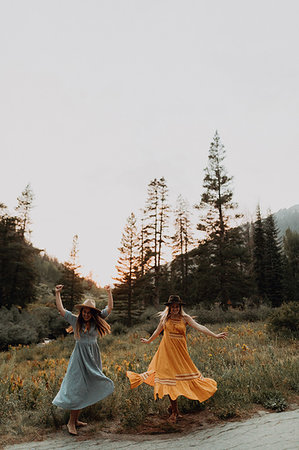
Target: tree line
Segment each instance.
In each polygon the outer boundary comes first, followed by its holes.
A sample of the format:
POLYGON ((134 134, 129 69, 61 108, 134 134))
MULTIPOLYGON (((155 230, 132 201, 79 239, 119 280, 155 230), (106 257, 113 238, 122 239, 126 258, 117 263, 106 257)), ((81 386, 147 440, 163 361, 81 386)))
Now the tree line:
POLYGON ((33 303, 38 299, 40 292, 39 286, 44 284, 49 287, 50 292, 54 285, 58 283, 64 284, 64 297, 66 307, 72 311, 74 304, 81 302, 84 292, 92 290, 94 294, 98 295, 96 283, 89 277, 81 277, 79 270, 80 266, 78 259, 78 235, 74 236, 68 262, 61 263, 55 258, 51 258, 41 249, 35 248, 30 241, 31 229, 30 230, 31 220, 30 215, 33 205, 34 195, 29 183, 17 199, 17 205, 15 209, 15 214, 10 214, 6 206, 0 202, 0 306, 10 309, 14 304, 21 311, 26 305, 33 303))
POLYGON ((130 324, 145 306, 153 305, 158 309, 161 299, 167 299, 170 293, 180 294, 189 305, 201 304, 210 307, 216 303, 227 309, 230 305, 242 308, 246 302, 254 306, 266 301, 274 307, 280 306, 283 301, 299 301, 299 234, 288 229, 281 241, 273 215, 269 212, 267 218, 262 218, 258 204, 255 222, 240 225, 242 215, 237 212, 238 205, 233 201, 232 177, 228 175, 225 165, 225 149, 216 131, 211 143, 208 155, 208 163, 205 169, 203 183, 203 192, 195 208, 198 212, 199 218, 196 228, 202 236, 196 242, 190 217, 192 212, 188 203, 180 194, 173 209, 168 202, 168 188, 165 178, 156 178, 149 183, 146 203, 139 218, 132 212, 126 222, 122 236, 117 267, 118 274, 114 293, 116 309, 120 317, 130 324), (163 258, 166 248, 171 248, 173 257, 171 262, 166 263, 163 258), (173 215, 173 234, 169 233, 171 211, 173 215))
MULTIPOLYGON (((177 293, 190 305, 200 304, 210 307, 217 303, 225 309, 231 305, 242 307, 246 301, 252 304, 267 302, 274 307, 279 306, 284 301, 299 301, 299 233, 288 229, 281 240, 272 213, 263 219, 258 205, 255 222, 236 226, 241 217, 233 200, 232 179, 225 167, 225 150, 216 131, 210 146, 203 182, 203 191, 195 208, 198 215, 197 230, 201 238, 195 239, 195 229, 191 220, 192 208, 180 194, 174 207, 169 204, 167 183, 164 177, 153 179, 148 185, 147 198, 139 218, 132 212, 128 218, 122 236, 117 265, 118 275, 115 280, 115 309, 119 318, 131 323, 141 310, 150 305, 159 308, 162 299, 167 299, 170 293, 177 293), (165 254, 171 248, 172 260, 166 263, 165 254)), ((38 287, 42 282, 52 288, 56 283, 64 284, 64 297, 66 307, 71 310, 75 304, 80 302, 85 292, 91 290, 97 295, 97 288, 91 277, 80 277, 78 258, 78 235, 74 236, 69 260, 63 264, 33 246, 30 241, 30 217, 34 196, 31 188, 28 184, 17 200, 15 214, 10 214, 5 205, 0 203, 0 306, 10 308, 13 304, 21 309, 38 298, 38 287)))
POLYGON ((14 214, 10 214, 4 203, 0 204, 0 342, 0 350, 6 350, 9 345, 27 344, 40 342, 45 338, 55 338, 65 333, 65 322, 58 314, 55 306, 53 290, 55 284, 64 284, 64 296, 65 306, 72 311, 75 304, 80 302, 86 291, 94 297, 106 296, 93 280, 91 275, 86 277, 80 276, 80 266, 78 262, 78 235, 74 236, 68 261, 61 263, 55 258, 51 258, 41 249, 35 248, 30 241, 31 232, 30 227, 31 223, 30 214, 33 204, 34 196, 29 183, 18 198, 14 214))

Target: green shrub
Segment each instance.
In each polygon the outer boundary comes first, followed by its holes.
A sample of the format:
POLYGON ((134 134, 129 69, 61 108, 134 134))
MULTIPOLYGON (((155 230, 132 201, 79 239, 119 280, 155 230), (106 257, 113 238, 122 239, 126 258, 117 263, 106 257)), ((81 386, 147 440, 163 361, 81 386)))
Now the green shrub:
POLYGON ((248 322, 263 321, 267 319, 273 310, 269 306, 263 305, 257 308, 247 308, 243 310, 234 309, 230 309, 224 312, 220 307, 216 306, 211 309, 206 309, 202 307, 194 307, 186 311, 186 312, 192 316, 194 316, 196 321, 201 324, 214 324, 243 322, 248 322))
POLYGON ((299 303, 297 302, 284 303, 280 308, 276 308, 269 318, 268 322, 268 326, 269 330, 276 332, 290 332, 299 333, 299 303))
POLYGON ((154 317, 157 317, 157 311, 155 307, 151 306, 149 306, 141 313, 139 318, 141 323, 142 322, 149 320, 150 320, 154 317))
POLYGON ((114 335, 118 335, 127 333, 128 331, 128 327, 121 322, 114 322, 112 326, 111 324, 111 330, 114 335))
POLYGON ((4 307, 0 308, 0 349, 4 350, 8 348, 9 344, 15 346, 20 344, 25 345, 37 343, 47 337, 55 338, 63 334, 66 326, 66 322, 58 313, 56 309, 42 306, 37 306, 30 310, 24 309, 20 310, 15 307, 8 309, 4 307))
POLYGON ((259 394, 259 395, 254 398, 255 401, 263 406, 267 409, 273 410, 279 412, 280 412, 284 411, 287 407, 287 403, 281 392, 273 390, 269 390, 271 391, 267 391, 260 393, 259 394))

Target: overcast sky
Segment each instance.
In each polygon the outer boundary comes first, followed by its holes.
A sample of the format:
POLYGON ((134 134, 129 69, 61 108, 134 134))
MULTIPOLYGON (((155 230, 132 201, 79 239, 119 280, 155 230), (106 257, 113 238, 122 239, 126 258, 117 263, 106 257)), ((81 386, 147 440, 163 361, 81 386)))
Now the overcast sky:
MULTIPOLYGON (((172 205, 180 193, 192 204, 199 202, 202 191, 203 171, 206 166, 210 143, 217 128, 227 153, 225 166, 234 178, 233 187, 240 211, 253 218, 257 202, 265 214, 269 207, 273 212, 298 204, 299 130, 298 100, 299 88, 298 28, 299 4, 298 0, 168 0, 5 0, 0 0, 0 148, 1 156, 0 199, 12 213, 18 196, 29 182, 36 196, 32 213, 32 243, 63 262, 68 258, 74 233, 79 235, 80 260, 83 273, 93 272, 95 280, 102 285, 114 276, 121 236, 127 218, 133 210, 137 216, 145 202, 148 183, 154 178, 166 177, 169 189, 169 198, 172 205)), ((197 212, 192 219, 197 223, 197 212)))

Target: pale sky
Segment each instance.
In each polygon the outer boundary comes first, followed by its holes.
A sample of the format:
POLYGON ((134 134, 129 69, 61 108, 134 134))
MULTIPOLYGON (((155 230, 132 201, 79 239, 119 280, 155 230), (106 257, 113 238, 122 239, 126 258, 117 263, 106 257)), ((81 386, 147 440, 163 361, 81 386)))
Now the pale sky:
MULTIPOLYGON (((298 18, 299 4, 297 0, 131 0, 0 0, 0 150, 1 154, 0 201, 7 205, 11 213, 22 190, 30 183, 35 195, 32 232, 32 243, 63 262, 68 258, 74 233, 79 235, 80 261, 83 273, 93 272, 95 280, 102 285, 114 276, 121 236, 127 218, 132 211, 138 216, 145 203, 148 183, 154 178, 166 177, 170 192, 169 199, 173 206, 178 195, 182 194, 192 205, 199 202, 210 143, 217 128, 227 152, 226 167, 234 178, 233 187, 240 211, 253 218, 258 202, 265 213, 269 207, 273 212, 298 204, 299 128, 298 102, 299 98, 298 18)), ((197 211, 192 220, 197 224, 197 211)))

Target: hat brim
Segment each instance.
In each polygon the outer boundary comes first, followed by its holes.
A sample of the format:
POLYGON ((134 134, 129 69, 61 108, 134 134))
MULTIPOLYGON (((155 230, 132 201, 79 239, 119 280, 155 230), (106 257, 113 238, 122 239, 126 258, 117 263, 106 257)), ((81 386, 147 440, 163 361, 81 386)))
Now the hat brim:
POLYGON ((100 311, 98 308, 82 304, 76 304, 78 305, 74 305, 74 308, 81 310, 84 307, 95 310, 96 311, 99 313, 101 313, 101 309, 100 311))
POLYGON ((163 304, 167 306, 176 305, 186 305, 186 303, 182 302, 170 302, 170 303, 168 302, 163 304))

